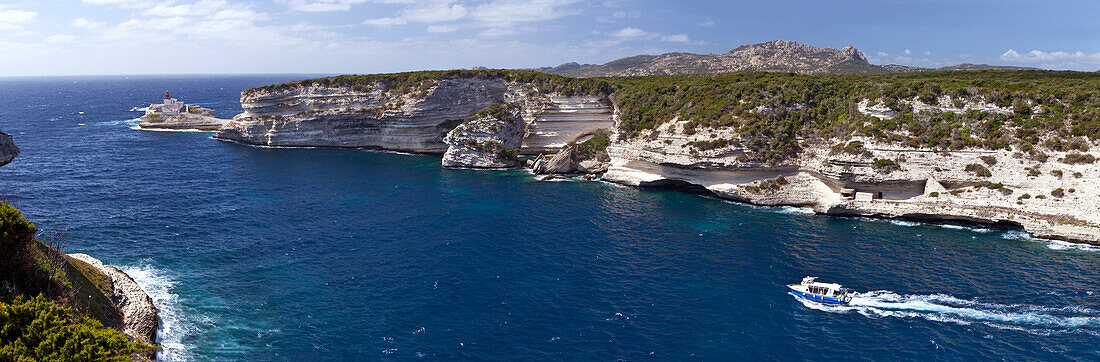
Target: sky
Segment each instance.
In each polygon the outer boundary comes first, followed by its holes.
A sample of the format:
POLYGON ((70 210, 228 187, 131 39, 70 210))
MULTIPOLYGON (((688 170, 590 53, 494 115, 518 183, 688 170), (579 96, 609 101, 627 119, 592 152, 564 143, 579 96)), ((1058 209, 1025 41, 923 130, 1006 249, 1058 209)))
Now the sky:
POLYGON ((1100 70, 1100 1, 944 0, 888 0, 866 1, 821 0, 699 1, 607 0, 335 0, 50 0, 20 1, 0 0, 0 76, 135 74, 290 73, 356 74, 470 67, 513 68, 552 66, 571 61, 597 64, 632 55, 672 52, 724 53, 740 45, 788 39, 821 47, 841 47, 851 44, 863 51, 871 63, 935 67, 969 62, 1089 71, 1100 70))

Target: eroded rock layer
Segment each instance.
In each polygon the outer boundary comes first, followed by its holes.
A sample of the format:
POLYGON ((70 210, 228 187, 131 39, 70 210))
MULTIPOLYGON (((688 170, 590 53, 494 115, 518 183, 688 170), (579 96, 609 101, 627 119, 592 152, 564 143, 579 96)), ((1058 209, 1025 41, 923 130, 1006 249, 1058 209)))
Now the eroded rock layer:
POLYGON ((442 166, 449 167, 496 168, 516 166, 516 151, 522 142, 524 121, 518 108, 510 105, 494 104, 451 130, 443 140, 448 146, 442 158, 442 166))
MULTIPOLYGON (((617 142, 607 149, 612 161, 604 180, 627 185, 650 187, 678 186, 688 188, 695 185, 723 198, 763 205, 809 206, 817 213, 925 220, 946 220, 1020 226, 1037 237, 1100 243, 1100 201, 1094 196, 1100 193, 1100 181, 1090 175, 1100 174, 1100 164, 1066 162, 1067 152, 1052 153, 1045 162, 1027 161, 1009 151, 972 150, 938 151, 881 144, 865 138, 858 152, 838 151, 827 143, 809 144, 796 158, 777 164, 766 165, 743 161, 737 157, 746 151, 735 145, 699 152, 687 147, 688 142, 713 138, 708 132, 687 136, 674 132, 676 121, 663 126, 661 136, 651 139, 639 138, 617 142), (892 160, 896 165, 874 160, 892 160)), ((719 134, 732 130, 712 130, 719 134)))
POLYGON ((551 104, 533 119, 527 127, 527 131, 523 141, 522 153, 532 155, 554 152, 570 142, 583 141, 584 136, 594 134, 603 130, 609 130, 613 125, 612 116, 613 108, 609 101, 601 97, 593 96, 585 97, 550 97, 551 104))
MULTIPOLYGON (((564 78, 540 79, 533 74, 465 71, 416 73, 309 80, 253 89, 242 93, 243 112, 218 131, 217 138, 268 146, 366 147, 411 152, 445 154, 442 163, 452 167, 509 167, 515 154, 536 156, 526 162, 536 173, 603 173, 603 180, 634 186, 682 188, 754 204, 804 206, 826 214, 945 220, 1017 225, 1040 237, 1100 243, 1100 167, 1089 138, 1080 136, 1061 149, 1053 132, 1022 143, 1012 137, 1028 137, 1026 132, 1003 133, 995 127, 1017 127, 1033 115, 1049 116, 1060 103, 1019 94, 1009 97, 1003 90, 959 89, 949 91, 878 92, 858 91, 834 101, 845 103, 811 104, 810 88, 799 94, 795 88, 815 79, 800 78, 772 86, 721 88, 731 84, 775 83, 782 77, 747 74, 708 78, 636 78, 618 83, 620 89, 575 87, 580 80, 564 78), (508 118, 470 118, 492 104, 507 104, 516 109, 508 118), (837 104, 850 104, 850 112, 827 117, 837 104), (956 125, 971 122, 946 131, 930 129, 928 124, 956 125), (811 114, 815 116, 785 125, 788 120, 811 114), (1026 148, 1038 146, 1051 149, 1047 154, 1026 148), (802 127, 815 126, 812 132, 796 133, 802 127), (767 93, 791 87, 784 95, 767 93), (970 132, 989 133, 976 139, 970 132), (710 91, 706 98, 689 98, 710 91)), ((1078 102, 1091 101, 1088 95, 1077 95, 1078 102)), ((854 87, 877 87, 873 84, 853 83, 854 87)), ((830 87, 831 78, 817 85, 830 87)))

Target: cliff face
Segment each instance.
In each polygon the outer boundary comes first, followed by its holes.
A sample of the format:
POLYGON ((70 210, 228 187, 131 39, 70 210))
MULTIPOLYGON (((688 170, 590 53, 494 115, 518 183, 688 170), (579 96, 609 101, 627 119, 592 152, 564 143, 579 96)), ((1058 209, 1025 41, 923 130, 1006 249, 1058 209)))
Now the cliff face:
POLYGON ((0 132, 0 166, 6 165, 16 158, 19 153, 18 147, 14 144, 12 136, 6 133, 0 132))
POLYGON ((122 315, 122 332, 144 343, 152 345, 156 343, 156 334, 159 323, 159 317, 152 300, 137 283, 130 276, 113 266, 105 265, 97 259, 85 254, 69 254, 69 256, 93 266, 109 278, 112 286, 111 291, 108 296, 122 315))
MULTIPOLYGON (((1093 124, 1078 120, 1072 127, 1056 119, 1091 119, 1091 108, 1083 106, 1100 100, 1083 82, 1095 82, 1091 75, 1052 73, 934 73, 845 78, 746 73, 707 77, 662 77, 591 80, 545 78, 529 73, 460 71, 415 73, 309 80, 248 90, 241 96, 245 111, 215 134, 217 138, 270 146, 368 147, 402 151, 445 154, 441 163, 450 167, 512 167, 514 155, 541 156, 525 162, 536 173, 602 173, 605 181, 645 187, 681 187, 753 204, 810 206, 818 213, 964 221, 1018 225, 1041 237, 1100 243, 1100 190, 1098 152, 1090 149, 1093 124), (573 82, 612 82, 600 95, 566 96, 560 90, 579 85, 573 82), (1067 99, 1014 89, 1035 89, 1034 82, 1065 91, 1067 99), (470 117, 498 104, 509 105, 506 114, 470 117), (988 87, 990 78, 1006 84, 988 87)), ((865 61, 854 48, 828 52, 851 61, 865 61)), ((802 47, 778 43, 771 53, 802 47)), ((756 54, 763 49, 738 49, 739 53, 756 54)))
POLYGON ((504 102, 522 92, 522 88, 512 87, 502 80, 457 79, 443 81, 425 90, 414 93, 392 92, 379 83, 361 90, 351 88, 312 86, 281 91, 259 92, 242 96, 241 102, 245 112, 237 116, 217 133, 214 137, 252 144, 278 146, 364 147, 423 153, 444 153, 448 147, 443 142, 443 136, 463 120, 491 104, 504 102))
MULTIPOLYGON (((1094 196, 1100 193, 1100 179, 1088 176, 1100 173, 1100 164, 1073 162, 1071 154, 1100 157, 1100 153, 1073 151, 1051 152, 1044 161, 1030 159, 1016 151, 972 149, 946 151, 884 144, 867 137, 806 143, 797 157, 769 164, 746 161, 741 155, 752 152, 735 141, 726 146, 700 151, 691 147, 690 143, 726 138, 738 140, 740 136, 731 127, 699 130, 689 136, 680 131, 684 122, 674 121, 658 126, 658 136, 621 139, 608 147, 612 165, 602 179, 610 182, 643 187, 700 187, 722 198, 762 205, 810 206, 817 213, 925 220, 950 220, 991 224, 1019 225, 1037 237, 1100 243, 1100 201, 1094 196), (836 148, 835 143, 860 144, 858 148, 836 148)), ((964 107, 996 107, 991 105, 971 104, 964 107)), ((931 107, 913 100, 916 107, 931 107)))
POLYGON ((458 78, 442 80, 418 90, 394 90, 379 82, 361 87, 308 85, 276 90, 256 90, 244 93, 241 102, 245 111, 219 130, 215 138, 269 146, 364 147, 420 153, 444 153, 450 148, 443 138, 466 119, 492 104, 507 103, 517 105, 522 119, 522 143, 516 152, 522 154, 552 151, 584 134, 612 126, 610 103, 598 97, 567 97, 551 92, 541 91, 530 85, 498 78, 458 78))
POLYGON ((493 104, 488 110, 480 112, 450 131, 443 141, 449 146, 442 159, 442 165, 446 167, 459 167, 492 168, 511 167, 516 164, 516 152, 522 142, 524 122, 517 107, 498 104, 493 104))

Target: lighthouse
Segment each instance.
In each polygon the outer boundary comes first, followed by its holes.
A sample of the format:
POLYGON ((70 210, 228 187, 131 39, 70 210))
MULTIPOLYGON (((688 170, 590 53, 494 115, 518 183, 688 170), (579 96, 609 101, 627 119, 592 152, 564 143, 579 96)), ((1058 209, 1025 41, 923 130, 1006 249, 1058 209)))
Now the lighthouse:
POLYGON ((169 91, 165 90, 164 97, 162 104, 158 105, 154 104, 147 109, 146 114, 157 114, 172 115, 189 113, 186 105, 174 98, 171 98, 169 91))

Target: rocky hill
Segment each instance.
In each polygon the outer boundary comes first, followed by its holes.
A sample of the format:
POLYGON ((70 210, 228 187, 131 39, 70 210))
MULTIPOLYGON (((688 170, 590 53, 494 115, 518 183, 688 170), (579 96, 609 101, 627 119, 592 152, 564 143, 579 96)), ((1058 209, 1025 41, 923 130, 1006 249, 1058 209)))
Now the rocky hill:
POLYGON ((803 74, 877 74, 937 70, 1026 69, 1017 67, 964 64, 940 68, 927 68, 893 65, 874 65, 869 63, 862 52, 850 45, 840 49, 828 47, 822 48, 790 41, 777 41, 741 46, 723 54, 668 53, 659 55, 641 55, 619 59, 602 65, 569 63, 554 67, 537 68, 537 71, 573 77, 632 76, 688 74, 723 73, 742 71, 788 72, 803 74))
POLYGON ((526 71, 489 70, 463 71, 456 70, 321 78, 255 88, 241 93, 245 111, 218 131, 214 137, 258 145, 374 148, 445 155, 442 162, 448 167, 499 167, 511 165, 515 156, 536 173, 585 173, 587 177, 643 187, 678 187, 753 204, 806 206, 820 213, 931 220, 950 220, 1019 226, 1038 236, 1100 244, 1100 179, 1091 176, 1100 173, 1100 73, 1003 70, 908 72, 867 76, 740 72, 703 77, 681 76, 571 78, 526 71))

